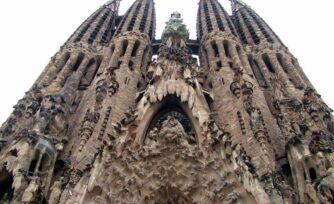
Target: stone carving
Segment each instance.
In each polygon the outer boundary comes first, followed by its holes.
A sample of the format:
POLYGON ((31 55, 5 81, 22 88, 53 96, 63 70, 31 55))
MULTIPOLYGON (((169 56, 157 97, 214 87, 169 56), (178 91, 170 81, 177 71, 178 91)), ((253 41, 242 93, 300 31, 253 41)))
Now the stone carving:
POLYGON ((319 152, 330 153, 334 152, 334 140, 333 136, 329 136, 324 133, 325 132, 319 131, 321 132, 313 132, 312 140, 310 141, 309 146, 310 149, 313 154, 315 154, 319 152))
POLYGON ((88 110, 85 116, 80 133, 80 139, 81 137, 80 146, 78 150, 78 151, 82 151, 83 148, 93 133, 95 127, 99 120, 100 116, 101 115, 97 112, 92 112, 89 110, 88 110))
POLYGON ((129 109, 125 114, 126 117, 121 121, 121 124, 125 126, 126 126, 133 122, 137 117, 137 113, 135 108, 129 107, 129 109))
POLYGON ((296 198, 295 199, 296 194, 295 190, 292 188, 284 178, 283 174, 282 176, 282 171, 280 168, 272 173, 273 180, 273 184, 274 186, 282 195, 284 203, 294 203, 296 198))
POLYGON ((67 105, 62 95, 58 93, 57 93, 50 95, 46 96, 46 97, 42 103, 41 107, 36 118, 38 122, 37 123, 34 129, 39 133, 49 135, 53 137, 61 139, 65 137, 67 133, 68 126, 67 121, 67 115, 69 112, 67 105))
POLYGON ((191 136, 187 134, 186 133, 181 123, 176 118, 169 116, 166 120, 162 122, 161 128, 159 131, 157 127, 155 127, 148 133, 147 137, 147 141, 145 141, 145 145, 150 146, 162 145, 169 144, 178 144, 182 143, 181 145, 192 144, 196 143, 195 139, 191 136))
POLYGON ((112 108, 110 107, 108 107, 105 113, 105 114, 101 128, 99 134, 98 139, 101 140, 102 140, 107 126, 111 112, 112 108))
POLYGON ((106 97, 108 92, 108 89, 107 84, 105 80, 100 80, 97 82, 96 95, 96 100, 95 98, 96 102, 97 108, 98 109, 100 108, 102 103, 106 97))
POLYGON ((230 88, 232 92, 235 96, 239 98, 241 93, 241 87, 239 82, 238 81, 234 81, 231 85, 230 88))
POLYGON ((43 199, 42 193, 40 179, 39 177, 35 177, 30 183, 26 190, 24 192, 22 198, 22 202, 26 204, 33 203, 35 203, 43 199))
POLYGON ((244 119, 242 114, 239 110, 238 113, 237 113, 240 126, 241 129, 243 134, 246 134, 246 129, 244 119))
POLYGON ((166 25, 161 41, 154 37, 155 19, 153 0, 137 0, 124 17, 118 15, 119 0, 107 3, 84 22, 53 59, 31 89, 14 107, 13 112, 0 131, 0 203, 48 203, 52 204, 91 203, 240 203, 333 203, 334 148, 333 144, 334 124, 332 112, 313 88, 303 89, 302 85, 311 83, 301 74, 297 61, 256 13, 242 2, 233 1, 233 20, 216 1, 199 1, 198 34, 196 40, 189 40, 189 33, 178 12, 174 12, 166 25), (282 166, 281 158, 289 158, 282 166), (197 65, 199 56, 201 66, 197 65))

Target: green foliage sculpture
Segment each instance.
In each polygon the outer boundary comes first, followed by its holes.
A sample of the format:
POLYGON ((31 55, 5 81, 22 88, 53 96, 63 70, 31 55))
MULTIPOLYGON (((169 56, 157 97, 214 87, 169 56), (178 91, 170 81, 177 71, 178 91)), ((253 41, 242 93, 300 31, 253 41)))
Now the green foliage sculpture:
POLYGON ((175 46, 180 47, 185 47, 186 42, 189 38, 189 32, 186 26, 183 22, 183 19, 181 18, 181 14, 177 12, 173 12, 169 21, 167 23, 166 21, 166 26, 163 32, 162 37, 162 41, 169 47, 175 46))

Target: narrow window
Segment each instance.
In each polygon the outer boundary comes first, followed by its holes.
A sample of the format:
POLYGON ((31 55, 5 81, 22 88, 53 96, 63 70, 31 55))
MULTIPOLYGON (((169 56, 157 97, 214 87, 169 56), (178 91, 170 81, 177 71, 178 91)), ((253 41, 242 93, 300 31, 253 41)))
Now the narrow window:
POLYGON ((226 57, 230 58, 231 56, 230 52, 229 51, 229 45, 228 41, 225 40, 223 43, 225 53, 226 57))
POLYGON ((289 73, 286 65, 284 62, 283 57, 281 53, 277 53, 276 56, 279 63, 282 68, 283 68, 284 72, 288 74, 289 73))
POLYGON ((255 60, 250 56, 249 55, 248 60, 250 65, 255 76, 255 78, 256 78, 258 82, 261 87, 267 87, 267 85, 265 81, 264 76, 256 60, 255 60))
POLYGON ((72 68, 72 71, 77 71, 80 66, 80 65, 84 58, 84 55, 82 54, 80 54, 77 59, 75 64, 72 68))
POLYGON ((214 40, 211 44, 212 48, 214 52, 215 57, 219 57, 219 50, 217 45, 214 40))
POLYGON ((136 41, 133 48, 131 55, 133 57, 135 57, 139 48, 140 44, 140 42, 138 41, 136 41))
POLYGON ((312 182, 316 180, 317 179, 317 175, 315 169, 314 168, 310 168, 309 170, 310 178, 312 182))
POLYGON ((267 54, 263 54, 262 57, 263 60, 266 65, 267 69, 272 73, 275 73, 275 70, 268 55, 267 54))
POLYGON ((43 172, 47 171, 50 166, 50 162, 51 160, 48 154, 43 154, 41 161, 41 163, 38 169, 40 171, 38 172, 43 172))
POLYGON ((122 44, 122 52, 121 57, 125 55, 128 45, 128 41, 126 40, 124 40, 122 44))

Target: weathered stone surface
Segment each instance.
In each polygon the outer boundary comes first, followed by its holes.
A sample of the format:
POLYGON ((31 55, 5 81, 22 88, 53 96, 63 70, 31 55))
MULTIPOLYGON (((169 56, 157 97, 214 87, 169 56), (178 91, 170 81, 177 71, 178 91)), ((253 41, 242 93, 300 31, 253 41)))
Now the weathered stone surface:
POLYGON ((256 12, 239 0, 232 0, 233 13, 230 17, 217 0, 201 0, 199 4, 198 22, 198 40, 189 41, 189 33, 178 12, 174 12, 167 24, 161 40, 155 40, 155 13, 153 0, 137 0, 124 16, 118 16, 119 0, 112 0, 98 9, 78 28, 51 61, 33 86, 14 107, 14 111, 0 129, 0 203, 69 203, 228 203, 333 203, 334 148, 333 139, 334 129, 332 111, 323 101, 306 77, 294 57, 271 29, 256 12), (193 56, 192 50, 199 54, 200 64, 193 56), (153 54, 158 56, 152 60, 153 54))

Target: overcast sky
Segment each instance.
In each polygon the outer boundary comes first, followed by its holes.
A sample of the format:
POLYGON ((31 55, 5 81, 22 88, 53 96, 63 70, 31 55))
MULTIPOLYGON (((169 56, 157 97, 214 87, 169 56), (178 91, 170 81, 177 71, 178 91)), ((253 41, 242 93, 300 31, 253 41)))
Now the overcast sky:
MULTIPOLYGON (((1 28, 0 37, 0 92, 1 96, 0 105, 0 123, 4 122, 11 112, 12 108, 30 87, 59 48, 82 22, 101 5, 107 0, 15 0, 8 1, 0 0, 0 24, 1 28)), ((243 0, 259 13, 276 32, 294 55, 298 58, 301 65, 315 87, 330 107, 334 107, 333 73, 334 65, 333 61, 334 57, 334 28, 333 24, 334 16, 334 0, 243 0)), ((176 10, 181 13, 191 33, 191 39, 196 37, 196 19, 197 7, 199 0, 155 0, 157 17, 157 38, 160 38, 162 30, 171 13, 176 10)), ((123 0, 121 4, 120 13, 124 13, 135 0, 123 0)), ((220 1, 230 13, 229 0, 220 0, 220 1)))

